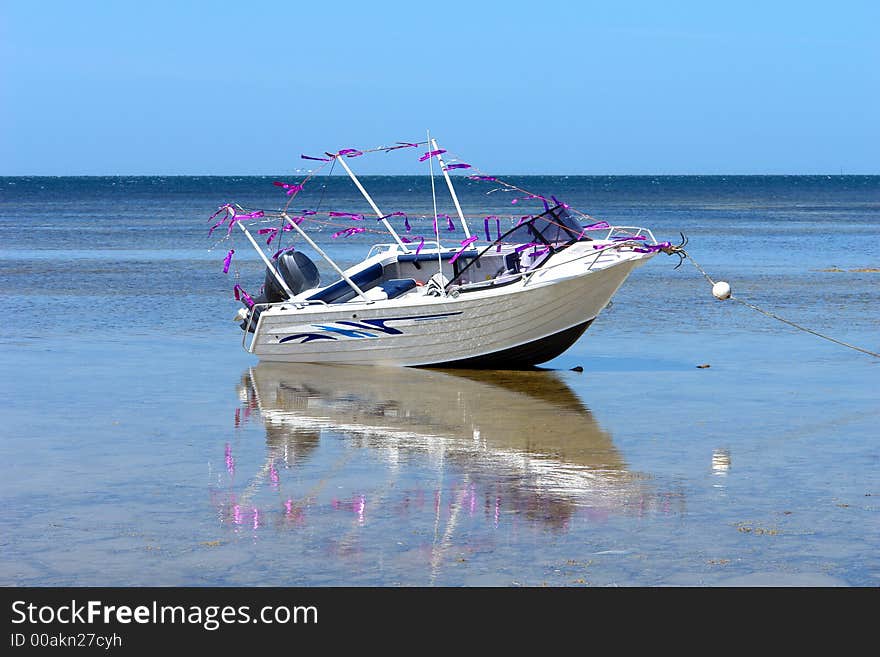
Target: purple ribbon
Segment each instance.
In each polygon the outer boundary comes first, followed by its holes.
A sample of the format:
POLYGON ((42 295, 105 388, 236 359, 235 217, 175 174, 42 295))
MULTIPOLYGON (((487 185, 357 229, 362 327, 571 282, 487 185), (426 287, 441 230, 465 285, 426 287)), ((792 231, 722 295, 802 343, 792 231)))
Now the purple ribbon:
POLYGON ((529 243, 517 247, 513 250, 517 253, 520 253, 530 248, 539 246, 542 244, 533 242, 529 243))
POLYGON ((479 181, 497 181, 498 179, 494 177, 490 176, 478 175, 471 175, 466 178, 479 181))
POLYGON ((331 161, 327 158, 325 158, 309 156, 302 154, 301 153, 301 158, 307 160, 311 160, 328 162, 331 161))
MULTIPOLYGON (((235 210, 231 204, 225 204, 219 208, 216 212, 209 217, 209 221, 218 216, 221 212, 225 212, 224 216, 209 229, 209 237, 213 232, 214 230, 220 226, 230 218, 234 219, 235 215, 235 210)), ((231 223, 230 225, 230 233, 231 231, 231 223)))
POLYGON ((230 249, 224 259, 223 264, 223 274, 227 274, 229 270, 234 251, 233 249, 230 249))
POLYGON ((528 196, 515 198, 510 203, 515 204, 522 200, 526 200, 537 199, 545 200, 543 196, 533 194, 529 194, 528 196))
POLYGON ((643 235, 639 236, 631 235, 624 235, 622 236, 617 236, 611 237, 612 241, 644 241, 648 238, 643 235))
POLYGON ((609 229, 611 225, 604 221, 599 222, 583 226, 583 231, 596 230, 602 230, 609 229))
POLYGON ((393 212, 387 215, 381 217, 376 221, 379 221, 383 219, 387 219, 391 217, 400 216, 404 217, 404 223, 406 231, 409 232, 411 231, 411 226, 409 222, 407 214, 403 212, 397 211, 398 212, 393 212))
POLYGON ((487 243, 491 241, 491 237, 489 227, 489 219, 496 219, 497 222, 498 220, 497 216, 492 215, 484 218, 484 227, 486 239, 487 243))
POLYGON ((277 235, 280 229, 277 228, 264 228, 258 230, 258 234, 262 235, 266 234, 270 235, 266 242, 267 245, 271 244, 271 243, 277 235))
POLYGON ((462 254, 467 248, 471 244, 479 240, 474 236, 461 241, 461 248, 450 260, 450 264, 454 263, 462 254))
POLYGON ((280 187, 286 190, 286 194, 289 196, 303 190, 303 186, 299 184, 292 184, 279 181, 273 181, 273 185, 280 187))
POLYGON ((411 239, 406 237, 402 237, 401 240, 406 243, 412 243, 415 239, 419 239, 419 244, 414 254, 418 255, 422 249, 424 245, 425 241, 424 237, 420 236, 415 236, 411 239))
POLYGON ((463 163, 456 163, 452 164, 449 164, 446 166, 447 170, 456 169, 466 169, 471 168, 473 167, 469 164, 463 163))
POLYGON ((233 289, 234 293, 235 300, 243 300, 250 309, 254 306, 254 301, 240 285, 236 284, 233 289))
POLYGON ((426 152, 424 155, 419 158, 419 162, 423 162, 435 156, 448 152, 444 149, 439 149, 426 152))
POLYGON ((332 235, 333 239, 343 236, 347 237, 354 234, 361 233, 365 232, 366 229, 361 227, 351 227, 337 232, 332 235))
POLYGON ((654 253, 662 251, 672 246, 670 242, 662 242, 654 245, 650 245, 643 247, 637 248, 633 248, 633 252, 644 253, 654 253))
MULTIPOLYGON (((456 229, 455 225, 450 215, 446 214, 438 214, 437 217, 440 218, 442 217, 447 219, 447 231, 455 231, 456 229)), ((435 220, 434 227, 435 233, 437 230, 436 219, 435 220)))
POLYGON ((340 150, 337 154, 339 156, 345 156, 349 158, 358 157, 356 156, 364 155, 362 151, 355 149, 347 148, 349 149, 344 149, 340 150))
POLYGON ((329 217, 346 217, 356 221, 363 221, 365 217, 361 214, 358 214, 346 212, 341 212, 331 211, 327 213, 329 217))
POLYGON ((293 250, 296 248, 293 246, 289 246, 284 248, 280 249, 274 253, 271 259, 273 260, 277 260, 277 258, 282 254, 293 250))
POLYGON ((571 207, 567 204, 559 201, 555 196, 551 195, 551 199, 553 200, 556 205, 561 205, 564 209, 568 209, 571 207))

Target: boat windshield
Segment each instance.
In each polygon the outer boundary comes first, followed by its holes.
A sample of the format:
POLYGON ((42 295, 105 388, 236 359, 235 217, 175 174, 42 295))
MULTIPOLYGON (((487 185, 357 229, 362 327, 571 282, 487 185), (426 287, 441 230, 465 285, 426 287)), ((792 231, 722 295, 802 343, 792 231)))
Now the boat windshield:
POLYGON ((469 260, 446 287, 470 282, 472 268, 480 269, 486 260, 499 258, 499 254, 506 253, 524 245, 529 245, 552 253, 580 240, 587 241, 591 239, 585 236, 585 231, 569 209, 562 205, 557 205, 541 214, 524 220, 494 241, 474 258, 469 260))

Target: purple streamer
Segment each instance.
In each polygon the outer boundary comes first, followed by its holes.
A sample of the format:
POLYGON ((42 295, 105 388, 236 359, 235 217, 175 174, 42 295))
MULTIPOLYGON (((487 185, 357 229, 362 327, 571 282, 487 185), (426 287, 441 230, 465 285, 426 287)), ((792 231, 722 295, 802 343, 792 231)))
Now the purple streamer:
POLYGON ((471 175, 466 178, 479 181, 492 181, 497 182, 497 178, 491 176, 477 175, 471 175))
POLYGON ((543 196, 533 194, 529 194, 528 196, 515 198, 510 203, 515 204, 522 200, 540 199, 543 201, 547 201, 543 196))
POLYGON ((256 211, 246 214, 238 215, 238 220, 249 219, 260 218, 264 217, 264 211, 256 211))
POLYGON ((513 250, 517 253, 520 253, 530 248, 539 246, 542 244, 533 242, 529 243, 517 247, 513 250))
POLYGON ((378 221, 392 217, 399 216, 404 217, 404 225, 407 232, 411 232, 411 226, 409 222, 407 214, 401 211, 397 211, 384 216, 378 218, 377 221, 378 221))
POLYGON ((500 241, 501 239, 500 220, 497 216, 495 219, 496 227, 496 231, 498 243, 497 247, 496 252, 501 252, 501 243, 500 241))
POLYGON ((469 164, 463 163, 456 163, 452 164, 449 164, 446 166, 447 170, 454 169, 466 169, 471 168, 473 167, 469 164))
POLYGON ((671 247, 671 242, 662 242, 654 245, 649 245, 643 248, 633 248, 633 252, 644 253, 653 253, 660 252, 671 247))
POLYGON ((488 216, 484 218, 484 228, 487 242, 491 242, 491 237, 489 227, 489 220, 494 218, 497 219, 497 217, 493 216, 488 216))
POLYGON ((585 231, 594 230, 602 230, 609 229, 611 225, 604 221, 599 222, 588 225, 582 227, 585 231))
POLYGON ((569 205, 558 200, 555 196, 551 195, 551 199, 553 200, 556 205, 560 205, 565 209, 569 209, 570 207, 569 205))
POLYGON ((633 235, 624 235, 622 236, 617 236, 611 237, 612 241, 644 241, 648 238, 643 235, 639 236, 633 235))
POLYGON ((224 216, 209 229, 209 237, 213 232, 213 231, 229 219, 235 217, 235 210, 231 204, 225 204, 219 208, 216 212, 209 217, 209 221, 218 216, 221 212, 225 212, 224 216))
POLYGON ((402 237, 401 240, 406 243, 412 243, 416 238, 420 241, 418 246, 416 249, 415 254, 418 255, 422 249, 424 245, 425 241, 424 237, 420 236, 415 236, 411 239, 406 237, 402 237))
POLYGON ((524 215, 519 219, 516 225, 516 227, 520 226, 523 223, 533 218, 533 215, 524 215))
POLYGON ((361 233, 365 232, 366 229, 361 227, 351 227, 337 232, 332 235, 333 239, 343 236, 347 237, 354 234, 361 233))
POLYGON ((426 152, 424 155, 419 158, 419 162, 423 162, 435 156, 448 152, 444 149, 439 149, 426 152))
POLYGON ((309 156, 302 154, 301 153, 301 158, 307 160, 311 160, 328 162, 331 161, 327 158, 325 158, 309 156))
POLYGON ((254 301, 248 294, 240 285, 236 284, 234 287, 234 295, 236 300, 243 300, 248 307, 251 308, 254 306, 254 301))
POLYGON ((276 261, 278 257, 282 254, 286 252, 292 251, 296 248, 293 246, 290 246, 280 249, 274 253, 271 259, 276 261))
POLYGON ((229 270, 234 251, 233 249, 230 249, 224 259, 223 264, 223 274, 227 274, 229 270))
POLYGON ((471 244, 477 241, 479 239, 476 237, 471 237, 461 241, 461 248, 450 260, 450 264, 454 263, 462 254, 467 248, 471 244))
POLYGON ((359 157, 357 156, 364 155, 362 151, 355 149, 348 148, 340 150, 337 154, 339 156, 344 156, 350 158, 359 157))
POLYGON ((238 219, 233 210, 232 216, 229 219, 227 237, 231 234, 235 223, 238 219))
POLYGON ((327 216, 334 217, 346 217, 356 221, 363 221, 365 217, 361 214, 358 214, 346 212, 342 212, 330 211, 327 216))
POLYGON ((299 184, 292 184, 279 181, 273 181, 273 185, 280 187, 286 190, 286 194, 289 196, 303 190, 303 186, 299 184))

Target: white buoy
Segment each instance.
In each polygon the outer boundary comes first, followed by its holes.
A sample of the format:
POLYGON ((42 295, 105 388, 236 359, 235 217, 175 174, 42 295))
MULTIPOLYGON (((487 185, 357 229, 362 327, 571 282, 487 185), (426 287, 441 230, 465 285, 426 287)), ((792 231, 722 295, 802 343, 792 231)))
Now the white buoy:
POLYGON ((728 283, 723 281, 719 281, 714 284, 712 288, 712 292, 713 296, 719 300, 725 300, 730 298, 731 294, 731 289, 728 283))

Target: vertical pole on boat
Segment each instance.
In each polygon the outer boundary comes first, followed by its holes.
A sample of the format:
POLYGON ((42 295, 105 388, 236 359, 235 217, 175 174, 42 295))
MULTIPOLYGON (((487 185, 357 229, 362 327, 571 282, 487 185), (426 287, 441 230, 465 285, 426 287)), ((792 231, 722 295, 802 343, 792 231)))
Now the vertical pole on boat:
POLYGON ((302 230, 300 226, 289 217, 286 213, 282 213, 283 218, 292 225, 292 226, 316 252, 328 262, 331 266, 349 285, 366 303, 374 303, 365 294, 323 250, 302 230))
POLYGON ((389 232, 401 248, 408 251, 408 248, 389 222, 383 217, 385 216, 378 207, 369 194, 352 171, 345 161, 344 156, 336 156, 336 159, 345 170, 356 186, 371 206, 376 214, 381 220, 389 232))
MULTIPOLYGON (((440 242, 439 231, 436 194, 433 172, 433 157, 428 157, 432 193, 434 217, 434 226, 437 243, 438 263, 438 271, 440 280, 438 282, 442 296, 446 296, 446 287, 442 282, 442 251, 440 242)), ((434 143, 430 136, 429 130, 427 133, 429 146, 434 143)))
MULTIPOLYGON (((438 153, 437 157, 444 177, 464 231, 466 238, 470 238, 471 236, 468 225, 464 217, 457 195, 455 191, 450 177, 447 171, 447 166, 443 159, 442 154, 438 153)), ((440 150, 435 139, 431 139, 431 150, 440 150)))
POLYGON ((243 232, 266 265, 268 271, 271 271, 273 276, 287 294, 291 299, 294 295, 276 268, 265 254, 262 249, 257 243, 245 226, 240 222, 236 222, 236 224, 243 232))

